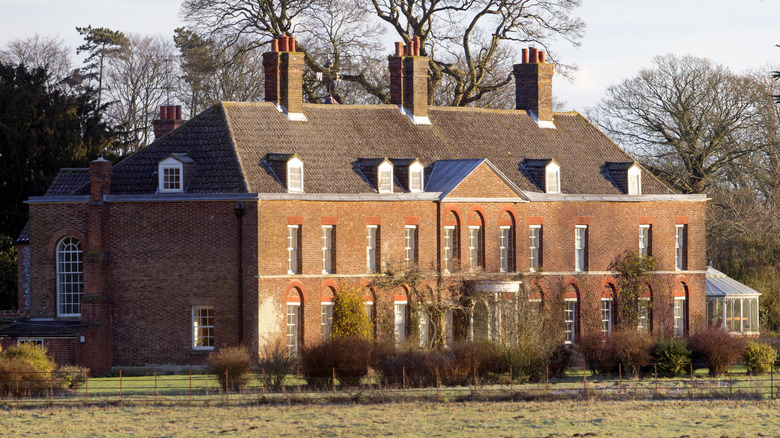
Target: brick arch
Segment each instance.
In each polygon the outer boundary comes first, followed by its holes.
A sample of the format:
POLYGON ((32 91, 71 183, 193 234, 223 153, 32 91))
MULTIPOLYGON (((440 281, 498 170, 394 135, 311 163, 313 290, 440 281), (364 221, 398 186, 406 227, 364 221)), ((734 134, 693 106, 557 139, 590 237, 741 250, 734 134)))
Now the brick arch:
POLYGON ((581 290, 580 289, 580 282, 576 278, 570 277, 564 281, 564 298, 571 299, 576 299, 580 301, 581 290))
POLYGON ((616 281, 611 276, 603 279, 601 283, 601 298, 614 298, 617 292, 616 281))
POLYGON ((675 286, 673 292, 673 297, 683 297, 688 298, 689 292, 689 281, 687 277, 683 275, 675 277, 675 286))
POLYGON ((393 289, 393 301, 405 301, 409 302, 409 298, 410 294, 409 295, 410 288, 405 284, 393 289))
POLYGON ((479 205, 475 205, 469 210, 468 217, 468 226, 478 226, 485 227, 487 223, 487 216, 483 208, 479 205), (472 219, 475 212, 477 216, 477 219, 472 219))
POLYGON ((87 246, 87 242, 85 237, 79 232, 75 230, 71 229, 63 229, 55 233, 50 240, 47 247, 47 253, 52 256, 55 254, 57 245, 62 239, 69 236, 74 237, 79 240, 82 246, 82 251, 86 252, 90 250, 87 246))
POLYGON ((462 222, 462 216, 458 208, 454 206, 449 206, 444 209, 442 220, 442 225, 447 226, 459 226, 462 222), (454 217, 454 219, 449 219, 450 212, 454 217))
POLYGON ((337 285, 335 285, 335 281, 331 280, 328 280, 323 283, 320 293, 320 302, 324 303, 333 302, 334 298, 335 298, 337 289, 337 285))
POLYGON ((302 304, 306 303, 305 291, 303 283, 297 280, 292 280, 288 285, 285 292, 285 303, 290 302, 301 302, 302 304), (297 297, 293 296, 293 294, 299 295, 297 297))
POLYGON ((514 227, 517 223, 517 215, 515 211, 513 206, 509 205, 505 205, 500 209, 498 216, 498 226, 510 226, 514 227), (508 220, 503 218, 508 215, 508 220))
POLYGON ((645 298, 652 299, 654 291, 653 290, 653 285, 649 282, 644 282, 644 287, 641 292, 639 298, 645 298))

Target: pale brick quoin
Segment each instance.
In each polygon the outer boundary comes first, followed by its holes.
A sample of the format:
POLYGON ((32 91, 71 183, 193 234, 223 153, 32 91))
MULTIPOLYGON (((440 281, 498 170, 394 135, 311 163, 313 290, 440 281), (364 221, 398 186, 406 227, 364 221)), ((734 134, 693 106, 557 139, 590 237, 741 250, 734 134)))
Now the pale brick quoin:
MULTIPOLYGON (((341 284, 367 286, 390 262, 404 260, 407 227, 416 227, 414 263, 445 272, 448 259, 460 261, 460 270, 472 269, 468 246, 479 237, 473 263, 490 276, 479 287, 518 293, 532 277, 545 297, 577 298, 573 344, 584 333, 600 329, 602 292, 616 283, 609 264, 627 250, 639 250, 639 225, 651 225, 649 251, 659 262, 649 286, 653 303, 649 326, 653 332, 686 335, 705 329, 705 195, 677 195, 640 166, 640 186, 627 189, 628 172, 637 162, 577 112, 552 112, 552 67, 536 49, 523 50, 523 61, 515 66, 516 110, 428 107, 427 59, 416 41, 398 45, 390 57, 391 105, 358 106, 302 103, 303 58, 291 37, 278 37, 264 57, 266 103, 221 102, 184 122, 179 106, 162 107, 153 143, 116 164, 98 158, 86 169, 62 169, 45 195, 29 198, 29 223, 20 239, 20 308, 30 315, 0 330, 3 346, 25 339, 42 340, 59 362, 82 364, 98 374, 131 367, 200 366, 210 352, 241 343, 256 351, 279 339, 293 350, 322 342, 321 310, 341 284), (531 233, 536 235, 535 273, 532 269, 531 233), (507 259, 509 272, 502 276, 502 253, 507 259), (502 229, 509 229, 507 244, 501 246, 502 229), (330 269, 323 261, 323 254, 330 255, 330 269)), ((377 313, 391 312, 399 291, 365 290, 377 313)), ((482 336, 467 327, 448 327, 457 338, 482 336)), ((387 340, 394 335, 377 329, 376 337, 387 340)))

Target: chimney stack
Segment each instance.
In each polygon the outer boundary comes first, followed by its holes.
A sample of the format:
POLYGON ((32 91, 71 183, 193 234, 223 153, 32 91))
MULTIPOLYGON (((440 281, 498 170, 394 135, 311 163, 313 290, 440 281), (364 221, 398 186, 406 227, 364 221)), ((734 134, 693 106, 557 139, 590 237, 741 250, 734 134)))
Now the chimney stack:
POLYGON ((159 120, 153 120, 153 128, 155 140, 174 130, 186 122, 182 118, 182 109, 180 105, 162 105, 160 108, 160 116, 159 120))
POLYGON ((396 55, 389 57, 389 62, 391 81, 391 103, 402 106, 415 123, 428 124, 428 58, 420 55, 421 46, 419 37, 414 37, 414 39, 404 46, 400 43, 396 43, 396 55))
POLYGON ((534 47, 522 50, 522 63, 514 65, 513 73, 516 81, 516 109, 530 111, 536 116, 539 122, 552 122, 552 87, 553 65, 545 62, 546 57, 544 51, 539 51, 534 47))
POLYGON ((402 42, 395 42, 395 54, 388 57, 388 63, 390 74, 390 103, 401 106, 403 105, 403 96, 404 92, 403 83, 403 60, 406 48, 402 42))
POLYGON ((101 156, 99 158, 90 162, 89 169, 90 191, 90 201, 94 203, 103 203, 103 196, 110 194, 110 189, 112 169, 112 163, 101 156))
POLYGON ((302 78, 304 59, 303 54, 296 51, 296 43, 294 37, 282 35, 272 41, 271 52, 263 53, 263 62, 265 74, 265 100, 285 109, 288 114, 303 114, 302 78))

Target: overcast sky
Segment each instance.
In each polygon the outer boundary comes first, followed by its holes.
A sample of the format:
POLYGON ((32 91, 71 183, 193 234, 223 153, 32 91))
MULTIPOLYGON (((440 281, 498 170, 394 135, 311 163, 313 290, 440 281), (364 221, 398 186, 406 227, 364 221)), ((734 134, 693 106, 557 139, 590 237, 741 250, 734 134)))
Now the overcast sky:
MULTIPOLYGON (((580 69, 572 83, 558 77, 554 84, 554 95, 571 109, 582 110, 602 99, 606 87, 633 76, 642 68, 649 67, 654 56, 669 53, 708 57, 737 71, 768 69, 771 64, 780 65, 780 27, 780 0, 583 0, 577 14, 588 24, 587 32, 579 48, 562 41, 553 43, 552 48, 560 55, 563 62, 578 65, 580 69)), ((172 35, 174 28, 184 25, 179 17, 180 0, 0 0, 0 9, 3 17, 0 21, 0 45, 17 38, 36 33, 62 36, 74 50, 81 40, 74 27, 91 25, 135 33, 172 35)))

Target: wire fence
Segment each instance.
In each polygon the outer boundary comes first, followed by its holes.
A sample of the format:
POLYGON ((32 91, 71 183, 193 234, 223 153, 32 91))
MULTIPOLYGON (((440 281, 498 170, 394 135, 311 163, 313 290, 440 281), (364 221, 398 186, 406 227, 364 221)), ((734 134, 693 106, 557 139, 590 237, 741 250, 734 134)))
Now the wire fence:
POLYGON ((264 371, 233 380, 227 371, 224 377, 204 374, 192 374, 133 376, 99 377, 58 373, 18 373, 0 378, 0 405, 19 408, 44 406, 141 404, 156 405, 217 405, 356 402, 373 403, 420 400, 443 401, 486 400, 543 400, 589 398, 639 400, 686 399, 780 399, 780 382, 776 382, 775 367, 766 373, 750 374, 743 367, 730 369, 720 377, 710 377, 706 370, 696 370, 689 364, 681 375, 671 375, 658 372, 656 365, 637 374, 625 373, 620 365, 614 373, 592 374, 585 369, 570 369, 562 376, 552 376, 548 369, 534 380, 521 381, 510 371, 504 374, 480 373, 475 369, 455 375, 438 369, 401 368, 399 373, 382 373, 373 369, 359 370, 329 369, 301 370, 275 380, 264 371))

